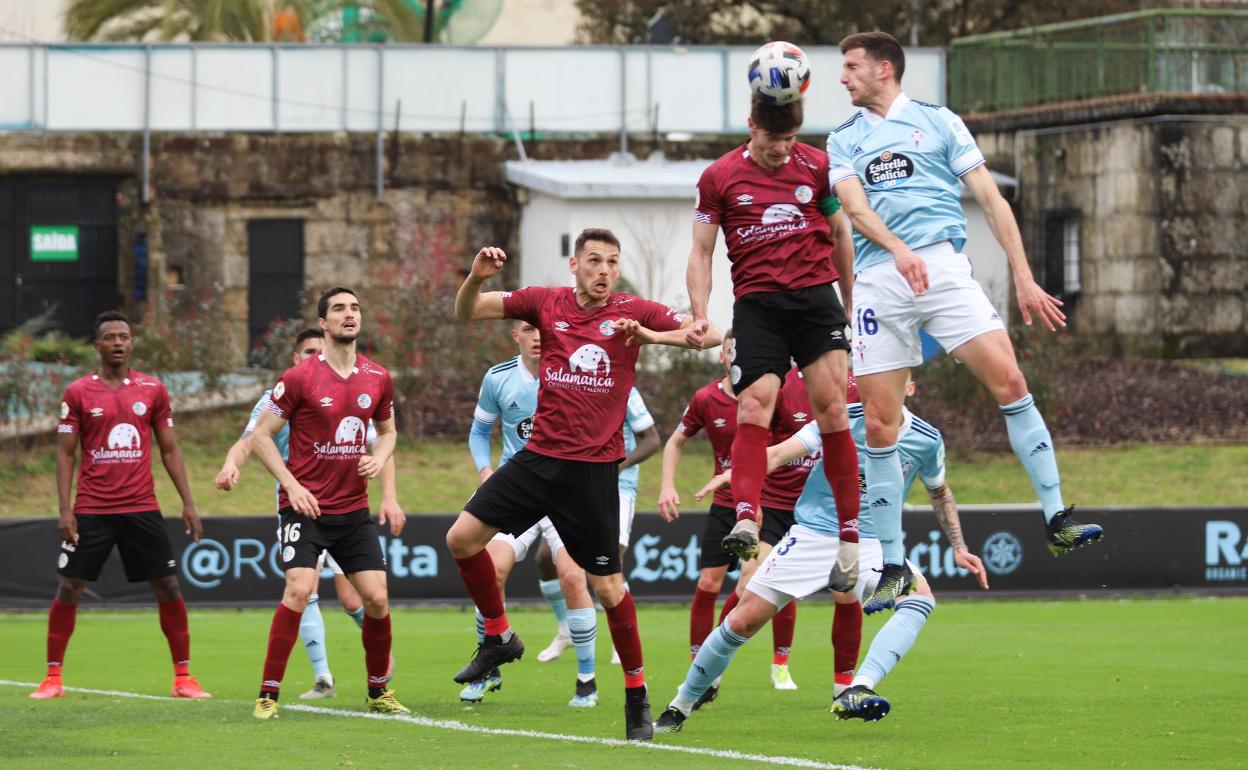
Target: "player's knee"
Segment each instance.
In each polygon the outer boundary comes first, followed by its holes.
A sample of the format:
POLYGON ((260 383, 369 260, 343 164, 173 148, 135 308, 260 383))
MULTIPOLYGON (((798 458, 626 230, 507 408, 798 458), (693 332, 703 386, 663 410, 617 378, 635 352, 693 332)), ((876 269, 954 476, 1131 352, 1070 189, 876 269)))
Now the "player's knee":
POLYGON ((926 597, 930 599, 934 602, 935 598, 929 583, 924 576, 920 574, 916 574, 914 584, 912 591, 913 594, 926 597))
POLYGON ((733 609, 725 620, 728 629, 739 636, 746 638, 750 638, 757 633, 769 618, 746 610, 742 610, 740 604, 738 607, 733 609))
POLYGON ((721 569, 703 569, 700 574, 697 585, 697 589, 705 592, 709 592, 718 594, 721 591, 724 579, 724 571, 721 569))
POLYGON ((388 596, 385 590, 378 591, 370 591, 367 596, 362 595, 365 612, 369 616, 377 618, 381 618, 388 614, 388 596))
POLYGON ((460 559, 469 558, 481 550, 478 542, 456 523, 446 534, 446 544, 453 558, 460 559))
POLYGON ((1028 392, 1028 387, 1025 376, 1016 364, 1004 372, 997 386, 995 394, 999 403, 1008 404, 1023 398, 1028 392))
POLYGON ((291 609, 301 612, 305 609, 314 591, 314 585, 303 581, 288 579, 283 595, 282 602, 291 609))
POLYGON ((604 607, 611 608, 619 604, 623 599, 626 593, 621 575, 617 574, 611 576, 601 577, 591 580, 594 590, 604 607))
POLYGON ((72 578, 61 577, 58 583, 56 594, 56 601, 62 605, 77 604, 86 586, 86 581, 72 578))
POLYGON ((159 602, 164 603, 176 601, 181 596, 179 584, 175 576, 165 576, 151 581, 150 584, 159 602))
MULTIPOLYGON (((898 441, 899 422, 894 420, 894 416, 875 411, 866 413, 865 419, 867 436, 869 446, 890 446, 898 441)), ((900 418, 901 414, 896 416, 900 418)))

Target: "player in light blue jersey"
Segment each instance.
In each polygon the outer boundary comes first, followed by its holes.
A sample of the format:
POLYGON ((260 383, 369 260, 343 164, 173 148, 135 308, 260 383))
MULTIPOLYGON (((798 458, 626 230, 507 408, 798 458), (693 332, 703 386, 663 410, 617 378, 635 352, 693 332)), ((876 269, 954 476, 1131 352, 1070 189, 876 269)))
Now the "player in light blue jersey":
MULTIPOLYGON (((827 564, 837 558, 840 526, 834 498, 824 475, 813 468, 795 510, 795 523, 761 565, 749 583, 739 604, 705 640, 673 702, 655 723, 655 732, 679 732, 702 694, 722 675, 738 650, 786 604, 828 588, 827 564)), ((860 669, 848 683, 836 683, 833 709, 839 719, 860 718, 871 722, 886 716, 892 705, 873 690, 911 648, 935 605, 934 594, 916 566, 907 562, 916 576, 910 593, 897 603, 897 611, 877 634, 860 669)), ((917 477, 923 480, 938 520, 954 552, 954 563, 966 573, 974 574, 982 588, 988 589, 986 573, 980 559, 966 548, 954 499, 945 479, 944 446, 938 430, 906 410, 899 446, 906 463, 906 489, 917 477)), ((838 605, 860 601, 880 579, 882 554, 868 507, 862 506, 858 517, 860 569, 852 592, 833 592, 838 605)), ((768 450, 768 470, 773 470, 793 459, 822 449, 817 427, 812 425, 768 450)), ((850 430, 861 448, 866 436, 866 420, 862 405, 851 402, 848 407, 850 430)), ((703 495, 732 479, 730 471, 716 477, 698 495, 703 495)), ((865 460, 860 459, 860 473, 864 471, 865 460)), ((851 653, 856 661, 857 643, 851 653)))
POLYGON ((1012 447, 1027 473, 1043 508, 1050 550, 1056 555, 1102 538, 1102 527, 1075 521, 1063 501, 1053 439, 1030 394, 1003 323, 972 274, 970 260, 963 254, 967 226, 960 202, 960 185, 965 183, 983 209, 992 233, 1005 251, 1014 277, 1018 305, 1027 326, 1036 315, 1051 331, 1066 324, 1060 301, 1044 292, 1033 278, 1011 208, 1000 194, 977 145, 961 119, 947 108, 912 100, 900 90, 905 55, 896 40, 882 31, 851 35, 842 41, 844 83, 858 112, 828 136, 829 180, 856 230, 855 279, 852 296, 853 367, 867 414, 866 475, 869 503, 884 551, 885 571, 877 591, 863 605, 867 613, 890 608, 912 579, 902 557, 901 516, 903 479, 898 447, 908 369, 922 362, 919 332, 925 330, 976 375, 1001 406, 1012 447))
MULTIPOLYGON (((321 699, 335 696, 336 692, 327 654, 324 620, 319 608, 319 596, 313 592, 300 619, 300 635, 315 675, 314 687, 299 696, 304 699, 321 699)), ((261 412, 267 408, 272 392, 267 389, 253 408, 243 434, 229 450, 215 482, 218 489, 229 492, 239 483, 241 468, 252 452, 251 436, 261 412)), ((362 628, 364 615, 363 603, 358 593, 328 552, 324 552, 317 567, 318 574, 324 567, 331 568, 338 597, 343 610, 362 628)), ((291 359, 292 366, 321 353, 324 346, 324 332, 319 329, 306 329, 297 336, 291 359)), ((380 472, 383 494, 380 511, 388 517, 402 512, 397 500, 395 463, 392 457, 380 472)), ((287 459, 289 452, 289 424, 272 437, 283 460, 287 459)), ((371 420, 367 432, 367 441, 371 446, 377 435, 371 420)), ((394 661, 392 655, 390 675, 393 675, 394 661)))
MULTIPOLYGON (((554 660, 569 646, 575 647, 578 663, 576 691, 569 705, 576 708, 593 707, 598 701, 595 668, 596 616, 583 571, 569 555, 549 519, 544 519, 523 533, 498 532, 486 546, 493 562, 500 591, 505 594, 505 584, 515 564, 525 559, 535 544, 542 540, 550 552, 553 564, 544 567, 539 559, 539 588, 554 612, 559 628, 554 641, 537 656, 542 663, 554 660)), ((532 324, 516 320, 510 334, 519 348, 519 355, 490 369, 483 379, 468 440, 471 453, 482 483, 494 472, 490 437, 495 424, 501 422, 503 449, 498 465, 502 465, 526 445, 531 437, 539 387, 537 374, 541 351, 540 331, 532 324)), ((467 683, 459 695, 463 702, 481 702, 488 693, 502 688, 501 672, 495 667, 480 679, 467 683)), ((484 620, 478 611, 476 615, 478 642, 485 638, 484 620)))

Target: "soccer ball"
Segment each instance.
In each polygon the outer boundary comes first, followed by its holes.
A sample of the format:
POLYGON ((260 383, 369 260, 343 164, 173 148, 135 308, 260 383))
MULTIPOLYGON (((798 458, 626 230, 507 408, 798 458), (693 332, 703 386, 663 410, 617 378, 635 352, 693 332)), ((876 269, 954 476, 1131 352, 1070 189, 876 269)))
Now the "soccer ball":
POLYGON ((778 41, 765 44, 754 52, 749 63, 749 81, 751 90, 765 101, 774 104, 788 104, 800 100, 810 84, 810 68, 805 54, 799 47, 787 42, 778 41))

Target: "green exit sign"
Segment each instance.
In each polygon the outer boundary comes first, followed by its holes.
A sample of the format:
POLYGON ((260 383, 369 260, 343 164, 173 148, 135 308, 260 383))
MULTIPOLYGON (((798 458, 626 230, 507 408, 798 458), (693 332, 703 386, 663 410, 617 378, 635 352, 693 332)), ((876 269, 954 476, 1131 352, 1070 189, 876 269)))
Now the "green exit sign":
POLYGON ((77 261, 79 257, 79 230, 77 226, 30 226, 30 261, 77 261))

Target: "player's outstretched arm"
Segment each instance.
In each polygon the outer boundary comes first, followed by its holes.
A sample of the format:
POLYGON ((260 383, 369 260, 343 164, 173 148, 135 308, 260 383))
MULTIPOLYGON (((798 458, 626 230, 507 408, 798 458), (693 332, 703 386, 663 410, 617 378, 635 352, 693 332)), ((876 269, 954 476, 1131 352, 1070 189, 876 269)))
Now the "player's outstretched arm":
POLYGON ((657 332, 646 327, 634 319, 619 319, 613 322, 613 328, 630 336, 627 344, 657 344, 701 350, 717 347, 723 343, 723 333, 716 325, 707 323, 702 334, 696 335, 697 323, 689 316, 679 329, 661 332, 657 332))
POLYGON ((636 434, 636 443, 633 451, 628 453, 619 466, 620 470, 640 464, 658 451, 661 445, 661 440, 657 429, 654 425, 636 434))
POLYGON ((961 528, 960 519, 952 492, 946 483, 941 483, 939 487, 927 489, 928 495, 939 524, 954 551, 954 560, 956 564, 974 574, 981 587, 985 590, 989 589, 986 571, 979 557, 968 551, 961 528))
POLYGON ((224 491, 230 491, 237 485, 240 479, 242 466, 250 455, 252 451, 251 432, 245 432, 230 448, 215 480, 215 487, 224 491))
POLYGON ((1019 307, 1025 324, 1031 326, 1033 313, 1051 331, 1056 331, 1057 326, 1065 327, 1065 315, 1060 309, 1062 301, 1048 294, 1036 283, 1026 256, 1018 226, 1012 210, 1001 194, 986 165, 981 165, 963 175, 962 179, 970 190, 985 213, 986 220, 997 241, 1005 251, 1013 275, 1019 307))
POLYGON ((56 455, 57 460, 56 475, 58 498, 58 532, 62 540, 76 545, 78 541, 77 528, 72 506, 72 482, 76 463, 77 447, 79 438, 77 433, 58 433, 56 455))
POLYGON ((291 506, 295 511, 310 518, 317 518, 320 514, 319 505, 314 495, 300 484, 286 466, 272 438, 285 426, 287 421, 267 409, 260 415, 252 436, 252 446, 254 454, 285 490, 291 506))
POLYGON ((712 287, 712 259, 720 225, 694 221, 693 236, 688 262, 686 279, 693 320, 691 332, 704 334, 709 326, 708 315, 709 300, 712 287))
POLYGON ((898 270, 916 294, 921 294, 927 291, 929 283, 925 263, 904 242, 891 232, 871 207, 859 178, 853 175, 836 182, 835 192, 854 229, 873 242, 893 255, 898 270))
POLYGON ((197 512, 192 496, 183 456, 171 426, 155 427, 155 435, 161 451, 162 462, 182 501, 183 510, 182 517, 186 526, 186 534, 193 537, 195 543, 201 539, 203 530, 202 522, 197 512))
POLYGON ((675 430, 664 445, 662 461, 661 486, 658 507, 661 518, 668 522, 673 521, 679 517, 680 498, 675 486, 675 475, 677 465, 682 455, 684 446, 689 438, 679 430, 675 430))
POLYGON ((481 287, 485 281, 497 275, 501 272, 507 257, 502 248, 488 246, 482 248, 474 258, 469 275, 461 286, 456 296, 455 307, 456 316, 462 321, 500 319, 504 317, 503 292, 481 292, 481 287))

